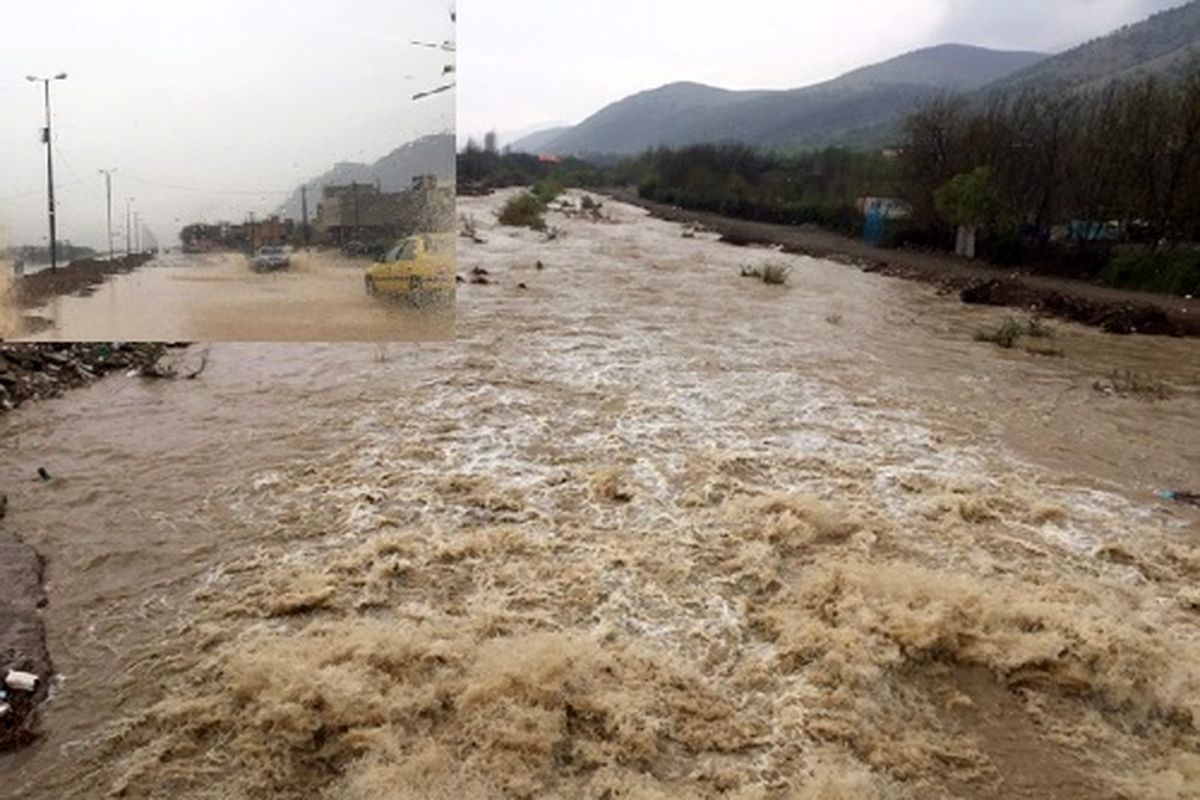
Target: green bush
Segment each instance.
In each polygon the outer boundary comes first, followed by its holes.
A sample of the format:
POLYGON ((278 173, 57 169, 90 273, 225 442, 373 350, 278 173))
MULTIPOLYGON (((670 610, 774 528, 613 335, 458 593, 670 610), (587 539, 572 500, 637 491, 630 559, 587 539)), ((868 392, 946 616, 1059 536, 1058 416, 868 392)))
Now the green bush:
POLYGON ((1177 295, 1200 295, 1200 250, 1184 248, 1156 252, 1145 248, 1129 247, 1119 249, 1101 274, 1101 281, 1113 287, 1177 295))
POLYGON ((545 230, 546 224, 543 215, 545 206, 539 199, 529 192, 522 192, 509 199, 499 213, 498 220, 501 225, 516 227, 528 227, 534 230, 545 230))
POLYGON ((556 178, 552 176, 541 180, 535 183, 531 191, 532 195, 544 206, 548 206, 556 200, 563 192, 563 184, 556 178))
POLYGON ((1028 333, 1027 326, 1020 320, 1009 316, 995 331, 976 331, 976 342, 989 342, 1007 350, 1012 349, 1017 340, 1028 333))
POLYGON ((768 285, 785 285, 791 268, 779 265, 768 264, 752 267, 742 267, 741 276, 757 279, 768 285))

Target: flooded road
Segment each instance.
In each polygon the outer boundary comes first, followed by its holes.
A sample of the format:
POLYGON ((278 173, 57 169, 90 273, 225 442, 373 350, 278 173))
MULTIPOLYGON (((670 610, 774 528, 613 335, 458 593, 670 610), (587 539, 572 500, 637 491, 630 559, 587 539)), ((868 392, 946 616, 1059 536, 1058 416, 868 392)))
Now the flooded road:
POLYGON ((45 713, 46 739, 26 752, 0 757, 4 797, 81 799, 111 788, 128 797, 290 797, 1195 798, 1200 707, 1200 517, 1156 500, 1154 490, 1191 487, 1200 471, 1200 358, 1195 341, 1112 336, 1053 322, 1052 357, 973 341, 1007 315, 937 296, 932 289, 817 260, 726 246, 610 202, 605 224, 550 214, 559 238, 494 226, 502 196, 463 200, 486 242, 460 241, 460 273, 486 269, 490 284, 461 287, 457 342, 415 345, 216 345, 198 382, 148 382, 118 377, 0 418, 0 487, 10 495, 9 525, 49 558, 47 625, 60 679, 45 713), (785 288, 739 277, 739 269, 768 262, 792 268, 785 288))
POLYGON ((453 314, 420 313, 367 296, 362 275, 369 262, 342 258, 333 252, 295 252, 290 269, 268 274, 256 273, 245 256, 231 253, 192 255, 171 252, 130 273, 111 276, 90 295, 56 297, 45 306, 25 314, 36 318, 37 326, 23 325, 12 310, 0 312, 0 327, 9 318, 8 337, 31 341, 117 340, 122 341, 413 341, 453 338, 453 314))

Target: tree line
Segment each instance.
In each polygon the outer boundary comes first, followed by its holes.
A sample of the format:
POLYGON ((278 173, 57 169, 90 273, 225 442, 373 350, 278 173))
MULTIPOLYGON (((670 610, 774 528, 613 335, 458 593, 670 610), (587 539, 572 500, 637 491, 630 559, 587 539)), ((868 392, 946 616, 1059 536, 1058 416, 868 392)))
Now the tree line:
POLYGON ((814 223, 853 235, 861 234, 864 218, 857 201, 864 197, 900 198, 910 210, 906 219, 888 221, 882 244, 952 250, 960 225, 979 230, 978 254, 991 262, 1103 281, 1110 284, 1183 294, 1200 294, 1200 120, 1200 63, 1199 59, 1177 80, 1147 77, 1084 90, 1029 90, 981 98, 939 96, 901 121, 895 147, 875 153, 836 148, 800 153, 768 153, 738 144, 708 144, 676 149, 658 149, 614 164, 594 165, 573 159, 552 165, 531 156, 498 153, 491 147, 470 149, 459 157, 460 181, 501 185, 530 184, 551 176, 566 186, 634 185, 645 199, 737 217, 786 224, 814 223))

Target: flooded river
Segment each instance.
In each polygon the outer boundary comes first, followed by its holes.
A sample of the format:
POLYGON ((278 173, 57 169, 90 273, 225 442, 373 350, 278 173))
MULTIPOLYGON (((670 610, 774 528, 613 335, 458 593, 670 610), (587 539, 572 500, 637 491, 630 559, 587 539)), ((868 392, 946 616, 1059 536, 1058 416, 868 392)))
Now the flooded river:
MULTIPOLYGON (((200 380, 163 383, 120 377, 0 417, 0 487, 10 495, 8 524, 48 557, 48 641, 60 675, 44 715, 46 736, 30 750, 0 757, 0 796, 28 798, 142 797, 917 798, 1195 798, 1200 781, 1200 515, 1156 499, 1157 489, 1194 489, 1200 470, 1200 353, 1196 341, 1112 336, 1058 322, 1038 355, 973 340, 1008 314, 965 306, 926 287, 808 258, 731 247, 611 202, 604 223, 550 214, 559 238, 494 226, 502 195, 461 201, 485 242, 460 241, 459 271, 486 270, 489 284, 460 287, 457 342, 413 345, 214 345, 200 380), (771 263, 791 268, 786 288, 739 277, 740 268, 771 263)), ((145 270, 127 278, 155 281, 170 271, 145 270)))
MULTIPOLYGON (((59 297, 25 315, 36 319, 36 326, 24 325, 12 309, 0 311, 0 335, 26 340, 211 341, 397 341, 447 340, 453 337, 453 315, 421 313, 369 297, 364 288, 363 272, 370 262, 346 259, 328 251, 294 252, 290 269, 266 274, 255 272, 244 255, 229 253, 192 255, 171 252, 130 273, 111 276, 91 294, 59 297)), ((3 294, 3 281, 0 277, 0 298, 3 294)))

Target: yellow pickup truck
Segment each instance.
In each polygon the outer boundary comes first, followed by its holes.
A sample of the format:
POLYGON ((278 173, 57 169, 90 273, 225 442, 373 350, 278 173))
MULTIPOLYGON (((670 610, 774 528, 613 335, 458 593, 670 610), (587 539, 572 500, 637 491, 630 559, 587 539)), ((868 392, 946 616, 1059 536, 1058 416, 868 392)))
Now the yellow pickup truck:
POLYGON ((453 304, 456 286, 455 271, 455 235, 451 233, 427 233, 412 236, 400 241, 376 264, 367 269, 365 277, 366 290, 370 295, 400 300, 418 307, 453 304))

